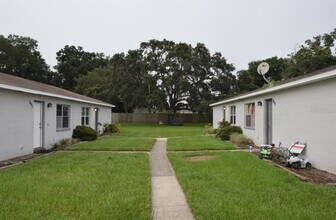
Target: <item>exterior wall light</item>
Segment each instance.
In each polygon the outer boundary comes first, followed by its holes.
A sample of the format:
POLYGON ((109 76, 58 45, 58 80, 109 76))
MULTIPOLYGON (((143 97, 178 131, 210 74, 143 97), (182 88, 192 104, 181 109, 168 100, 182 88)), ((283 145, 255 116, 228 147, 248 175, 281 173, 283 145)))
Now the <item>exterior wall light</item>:
POLYGON ((94 108, 94 111, 97 112, 98 110, 98 108, 94 108))
POLYGON ((53 107, 52 106, 52 103, 48 103, 47 106, 49 108, 53 107))
POLYGON ((257 104, 258 106, 262 106, 262 102, 260 101, 258 101, 257 104))

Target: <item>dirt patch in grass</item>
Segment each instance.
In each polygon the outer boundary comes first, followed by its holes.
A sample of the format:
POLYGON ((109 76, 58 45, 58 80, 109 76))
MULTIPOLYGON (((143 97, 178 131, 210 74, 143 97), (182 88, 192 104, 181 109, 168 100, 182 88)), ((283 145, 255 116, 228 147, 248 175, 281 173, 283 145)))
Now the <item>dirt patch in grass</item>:
MULTIPOLYGON (((271 162, 273 162, 289 170, 306 178, 307 178, 306 181, 311 182, 317 184, 324 184, 335 185, 336 187, 336 174, 333 174, 326 171, 320 170, 315 168, 307 169, 301 168, 303 169, 298 169, 290 167, 286 167, 284 161, 281 159, 276 159, 271 162)), ((259 157, 259 153, 257 152, 253 153, 259 157)))
POLYGON ((198 161, 202 161, 214 159, 220 157, 217 155, 203 155, 199 156, 195 156, 187 157, 186 159, 193 162, 198 161))

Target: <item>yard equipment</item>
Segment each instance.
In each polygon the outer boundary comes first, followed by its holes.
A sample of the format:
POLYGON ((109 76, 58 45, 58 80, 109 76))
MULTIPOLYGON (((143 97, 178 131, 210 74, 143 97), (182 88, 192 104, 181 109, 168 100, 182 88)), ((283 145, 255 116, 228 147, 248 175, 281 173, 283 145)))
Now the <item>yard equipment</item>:
POLYGON ((288 150, 288 155, 285 159, 285 164, 287 167, 291 167, 299 169, 300 168, 311 168, 312 166, 308 159, 305 159, 298 156, 303 152, 307 144, 302 142, 300 142, 298 141, 291 145, 291 146, 288 150))
POLYGON ((272 146, 270 145, 261 145, 260 148, 260 156, 259 154, 260 159, 272 159, 272 146))

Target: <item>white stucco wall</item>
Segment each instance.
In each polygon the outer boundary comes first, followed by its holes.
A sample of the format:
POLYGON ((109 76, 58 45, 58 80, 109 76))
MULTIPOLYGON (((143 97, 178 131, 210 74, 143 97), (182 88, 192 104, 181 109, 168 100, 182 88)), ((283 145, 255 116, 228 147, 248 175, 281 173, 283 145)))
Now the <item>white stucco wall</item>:
POLYGON ((39 101, 43 103, 44 109, 44 123, 43 127, 44 131, 44 139, 43 144, 46 149, 52 148, 53 144, 64 138, 71 138, 73 129, 77 126, 81 124, 81 115, 82 107, 86 107, 90 108, 90 127, 95 128, 95 117, 94 108, 99 108, 99 116, 98 121, 102 124, 107 123, 111 123, 111 107, 102 106, 80 102, 73 101, 51 97, 35 95, 26 93, 0 89, 0 161, 28 154, 33 153, 33 143, 34 107, 34 101, 39 101), (61 131, 57 131, 56 126, 56 112, 57 104, 61 104, 70 105, 70 129, 61 131), (48 102, 52 104, 52 107, 47 107, 48 102))
POLYGON ((30 97, 21 93, 14 93, 7 90, 0 89, 0 161, 32 153, 33 151, 33 107, 29 103, 30 97))
MULTIPOLYGON (((237 125, 241 126, 245 135, 251 137, 257 145, 265 143, 266 137, 266 128, 265 124, 266 112, 266 99, 273 99, 273 142, 276 146, 281 142, 283 146, 289 147, 295 141, 303 141, 307 142, 307 147, 304 152, 303 157, 310 159, 314 167, 336 173, 336 147, 334 139, 336 128, 336 78, 326 80, 285 90, 224 104, 213 107, 214 120, 214 127, 217 127, 217 122, 221 115, 219 110, 226 106, 228 107, 232 105, 236 105, 236 117, 237 125), (255 124, 255 129, 250 129, 244 127, 245 123, 245 119, 244 105, 251 102, 255 102, 256 107, 255 124), (258 101, 262 101, 262 106, 257 106, 258 101)), ((229 115, 227 111, 226 118, 229 122, 229 115)))

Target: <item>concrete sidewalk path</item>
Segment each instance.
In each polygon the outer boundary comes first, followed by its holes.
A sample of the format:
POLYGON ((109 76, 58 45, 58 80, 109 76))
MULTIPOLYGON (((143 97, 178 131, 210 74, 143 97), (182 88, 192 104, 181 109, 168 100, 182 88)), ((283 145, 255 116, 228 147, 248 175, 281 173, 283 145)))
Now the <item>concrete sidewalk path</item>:
POLYGON ((179 219, 188 220, 194 219, 185 197, 182 189, 180 185, 170 164, 166 154, 166 148, 167 138, 158 138, 150 154, 151 182, 152 191, 151 195, 152 205, 152 218, 155 220, 162 220, 179 219))

